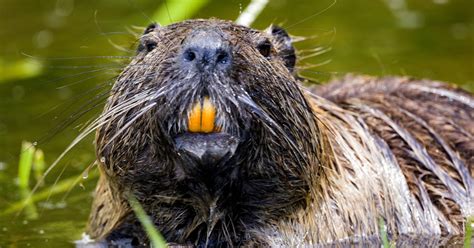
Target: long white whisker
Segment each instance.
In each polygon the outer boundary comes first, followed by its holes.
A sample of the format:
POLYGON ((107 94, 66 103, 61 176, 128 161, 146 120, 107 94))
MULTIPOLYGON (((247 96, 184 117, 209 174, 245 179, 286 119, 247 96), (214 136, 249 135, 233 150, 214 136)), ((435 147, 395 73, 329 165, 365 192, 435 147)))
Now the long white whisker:
POLYGON ((153 107, 156 105, 156 102, 154 102, 145 107, 132 119, 121 128, 117 132, 104 146, 104 148, 108 146, 113 141, 121 134, 122 134, 124 130, 125 130, 132 124, 140 117, 146 113, 153 107))
POLYGON ((132 98, 126 101, 115 108, 112 109, 103 114, 85 128, 70 144, 58 157, 44 173, 39 180, 31 192, 31 196, 38 188, 44 181, 46 177, 56 166, 72 148, 73 148, 81 141, 90 134, 94 132, 98 128, 102 126, 107 123, 107 120, 113 116, 120 115, 139 105, 143 103, 142 100, 147 96, 149 96, 149 92, 143 92, 136 95, 132 98))

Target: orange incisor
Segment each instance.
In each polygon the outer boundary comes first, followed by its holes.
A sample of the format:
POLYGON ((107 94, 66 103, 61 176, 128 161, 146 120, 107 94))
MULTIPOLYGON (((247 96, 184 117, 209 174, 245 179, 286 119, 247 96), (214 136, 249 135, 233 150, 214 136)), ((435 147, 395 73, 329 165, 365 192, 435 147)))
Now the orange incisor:
POLYGON ((209 98, 210 97, 205 97, 202 102, 197 102, 193 107, 188 117, 188 128, 189 132, 209 133, 218 131, 218 128, 215 128, 216 108, 209 98))

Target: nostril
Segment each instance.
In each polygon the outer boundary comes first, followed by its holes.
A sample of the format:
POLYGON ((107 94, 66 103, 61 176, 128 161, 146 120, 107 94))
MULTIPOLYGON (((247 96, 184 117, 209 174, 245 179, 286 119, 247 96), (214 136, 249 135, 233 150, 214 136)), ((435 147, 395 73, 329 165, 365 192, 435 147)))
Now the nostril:
POLYGON ((191 61, 195 60, 196 56, 196 53, 193 51, 189 49, 184 53, 184 59, 187 61, 191 62, 191 61))

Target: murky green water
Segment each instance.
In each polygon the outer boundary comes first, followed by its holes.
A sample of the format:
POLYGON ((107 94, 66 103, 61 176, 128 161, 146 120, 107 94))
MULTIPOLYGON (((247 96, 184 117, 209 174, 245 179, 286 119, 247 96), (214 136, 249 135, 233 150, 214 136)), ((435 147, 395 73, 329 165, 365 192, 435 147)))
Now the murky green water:
MULTIPOLYGON (((4 210, 22 199, 16 183, 18 159, 22 140, 36 141, 38 147, 45 151, 47 164, 54 161, 80 131, 80 127, 101 109, 94 104, 101 102, 101 98, 93 98, 104 93, 126 59, 112 58, 107 56, 132 56, 135 37, 129 33, 136 26, 144 26, 150 22, 149 17, 160 5, 162 1, 112 0, 85 1, 63 0, 0 0, 0 243, 0 247, 58 247, 73 246, 72 241, 80 237, 87 220, 95 178, 90 177, 71 189, 55 194, 35 204, 39 217, 35 219, 27 219, 24 213, 1 215, 4 210), (29 68, 30 75, 21 72, 24 66, 29 68), (82 115, 81 111, 89 109, 87 113, 82 115)), ((351 72, 378 75, 409 75, 453 82, 469 90, 474 90, 474 3, 470 0, 362 0, 358 1, 340 0, 332 7, 324 11, 333 2, 325 0, 272 0, 253 27, 266 28, 271 22, 283 25, 294 35, 315 38, 296 44, 300 50, 309 50, 321 46, 332 49, 322 55, 308 58, 300 62, 305 76, 324 81, 332 76, 351 72), (311 68, 307 66, 316 64, 321 66, 311 68)), ((94 160, 91 136, 83 142, 64 158, 46 179, 46 184, 39 191, 55 184, 56 180, 80 175, 94 160)), ((214 0, 199 11, 196 17, 215 17, 234 20, 247 2, 239 0, 222 1, 214 0)), ((33 179, 29 182, 31 187, 37 182, 33 179)), ((173 20, 173 9, 169 12, 173 20)))

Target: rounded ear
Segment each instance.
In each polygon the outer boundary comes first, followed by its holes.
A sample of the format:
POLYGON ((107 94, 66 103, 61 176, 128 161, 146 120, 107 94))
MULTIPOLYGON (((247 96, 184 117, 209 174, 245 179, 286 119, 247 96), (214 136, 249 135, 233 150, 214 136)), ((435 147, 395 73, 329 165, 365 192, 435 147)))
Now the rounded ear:
POLYGON ((140 42, 137 49, 137 53, 139 53, 146 50, 146 52, 150 52, 152 50, 157 46, 157 42, 156 39, 151 38, 146 35, 156 30, 160 27, 160 25, 155 23, 153 23, 149 25, 148 26, 144 31, 143 34, 140 38, 140 42))
POLYGON ((160 27, 160 25, 156 23, 151 23, 151 24, 147 26, 148 27, 144 30, 143 34, 147 34, 151 32, 160 27))
POLYGON ((294 72, 294 68, 296 63, 296 57, 295 50, 292 43, 292 39, 284 29, 276 25, 272 25, 266 29, 266 32, 271 35, 272 43, 278 53, 279 57, 281 57, 285 64, 288 69, 292 72, 294 72))

